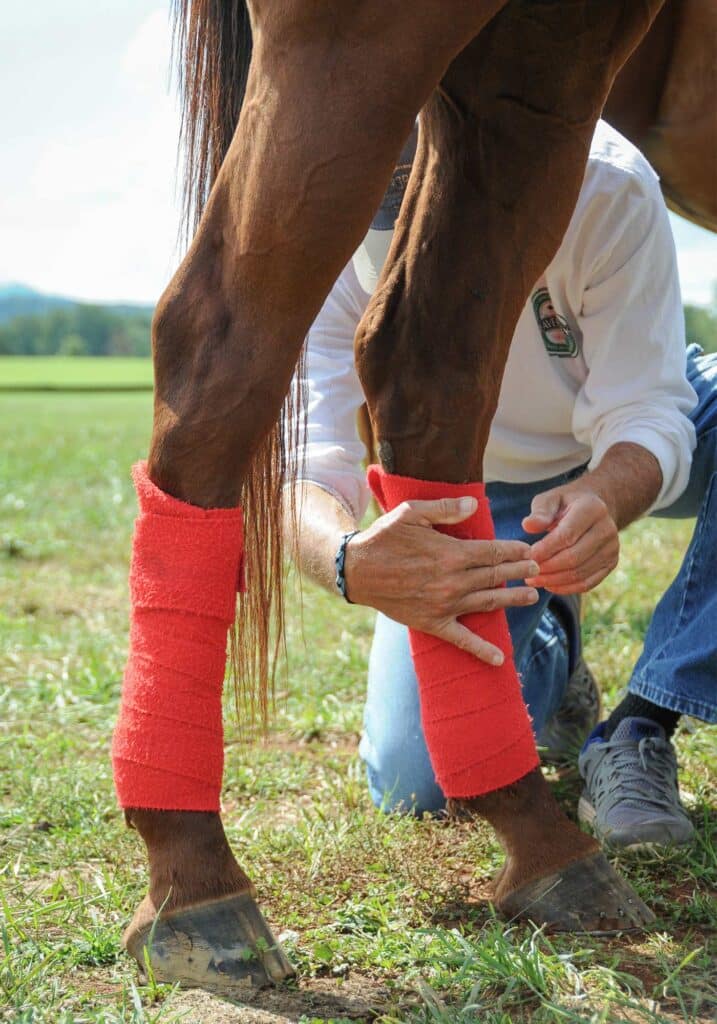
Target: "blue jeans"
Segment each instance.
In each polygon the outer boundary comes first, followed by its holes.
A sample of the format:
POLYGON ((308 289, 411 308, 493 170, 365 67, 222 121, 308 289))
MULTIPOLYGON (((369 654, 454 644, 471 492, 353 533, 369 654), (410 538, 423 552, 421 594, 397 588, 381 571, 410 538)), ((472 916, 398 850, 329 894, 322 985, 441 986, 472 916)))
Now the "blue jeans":
MULTIPOLYGON (((703 355, 698 346, 688 348, 687 373, 699 401, 691 416, 698 438, 687 489, 672 506, 654 514, 671 518, 697 518, 694 534, 678 575, 658 603, 646 635, 643 652, 634 669, 628 689, 662 706, 712 722, 717 721, 717 354, 703 355)), ((378 614, 369 664, 368 686, 360 753, 365 765, 373 803, 385 809, 412 808, 418 813, 438 811, 446 802, 433 773, 421 725, 417 682, 409 650, 407 628, 378 614)), ((579 626, 570 610, 554 595, 542 590, 536 606, 507 609, 508 621, 525 698, 537 735, 559 707, 580 648, 579 626)), ((535 495, 581 475, 584 466, 565 475, 528 484, 495 483, 487 485, 497 538, 534 540, 523 533, 521 523, 535 495)))

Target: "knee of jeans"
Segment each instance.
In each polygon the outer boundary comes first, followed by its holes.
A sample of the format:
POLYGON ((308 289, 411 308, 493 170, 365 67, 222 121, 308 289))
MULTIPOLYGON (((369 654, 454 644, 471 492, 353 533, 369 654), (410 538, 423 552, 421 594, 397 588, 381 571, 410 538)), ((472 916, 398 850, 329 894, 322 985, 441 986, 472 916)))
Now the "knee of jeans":
POLYGON ((419 816, 425 813, 435 813, 445 808, 445 798, 436 781, 427 754, 423 758, 414 746, 388 741, 376 747, 364 737, 361 742, 360 753, 365 765, 371 798, 375 806, 385 813, 407 813, 419 816))

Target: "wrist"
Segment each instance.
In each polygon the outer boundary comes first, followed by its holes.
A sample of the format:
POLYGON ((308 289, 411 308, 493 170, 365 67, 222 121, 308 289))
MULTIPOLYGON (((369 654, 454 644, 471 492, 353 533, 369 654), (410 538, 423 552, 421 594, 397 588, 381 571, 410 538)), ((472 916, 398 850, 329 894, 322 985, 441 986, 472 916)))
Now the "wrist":
POLYGON ((581 490, 586 491, 596 496, 603 502, 607 509, 609 515, 615 524, 617 525, 619 518, 619 502, 613 485, 614 481, 607 479, 601 479, 598 473, 586 473, 583 479, 584 483, 581 490))
POLYGON ((620 530, 647 512, 658 496, 662 483, 662 471, 658 459, 644 447, 630 442, 620 442, 609 448, 598 466, 581 478, 605 503, 614 522, 620 530))
POLYGON ((349 554, 350 544, 360 531, 355 529, 350 531, 342 533, 338 542, 334 558, 335 580, 336 591, 350 604, 357 603, 353 596, 353 586, 355 579, 352 572, 352 591, 349 593, 348 565, 350 558, 349 554))

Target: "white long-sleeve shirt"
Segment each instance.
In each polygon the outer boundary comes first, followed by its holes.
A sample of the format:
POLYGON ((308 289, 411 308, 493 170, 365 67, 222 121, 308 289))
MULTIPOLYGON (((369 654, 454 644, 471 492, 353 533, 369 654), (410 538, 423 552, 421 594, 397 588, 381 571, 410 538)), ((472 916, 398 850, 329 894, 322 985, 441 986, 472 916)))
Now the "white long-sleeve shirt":
MULTIPOLYGON (((562 244, 522 311, 513 338, 497 407, 484 458, 484 480, 521 483, 548 479, 587 462, 592 469, 617 442, 635 442, 650 451, 660 463, 663 481, 654 508, 666 507, 679 497, 687 482, 696 435, 688 416, 697 399, 686 378, 684 323, 673 238, 657 177, 641 153, 602 120, 597 126, 580 195, 562 244)), ((308 399, 305 448, 299 453, 302 479, 313 481, 340 498, 359 520, 370 499, 362 463, 365 452, 357 431, 357 413, 364 399, 353 361, 353 337, 378 277, 393 231, 372 229, 333 287, 308 336, 305 386, 308 399)))

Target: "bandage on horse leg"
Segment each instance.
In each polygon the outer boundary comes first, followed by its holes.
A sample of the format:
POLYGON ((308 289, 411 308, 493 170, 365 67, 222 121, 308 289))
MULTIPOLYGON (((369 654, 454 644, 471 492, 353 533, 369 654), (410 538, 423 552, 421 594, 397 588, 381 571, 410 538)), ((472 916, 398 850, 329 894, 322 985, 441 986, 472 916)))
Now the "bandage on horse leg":
POLYGON ((114 734, 112 753, 117 794, 121 806, 167 810, 218 811, 223 765, 222 691, 225 668, 227 633, 233 621, 242 551, 242 509, 204 509, 179 501, 160 490, 149 479, 144 462, 134 466, 133 475, 139 501, 130 571, 131 613, 130 650, 125 673, 119 719, 114 734))
MULTIPOLYGON (((437 780, 447 797, 460 798, 473 797, 511 784, 538 766, 538 757, 530 721, 512 656, 512 646, 504 610, 469 615, 461 618, 461 623, 501 649, 506 657, 502 666, 489 665, 448 642, 416 630, 409 630, 411 651, 418 679, 424 734, 437 780)), ((453 484, 426 481, 389 474, 376 465, 369 468, 369 483, 381 506, 389 511, 405 500, 425 500, 469 495, 478 499, 477 511, 460 524, 437 527, 443 533, 466 539, 493 539, 495 535, 488 501, 483 483, 453 484)))

